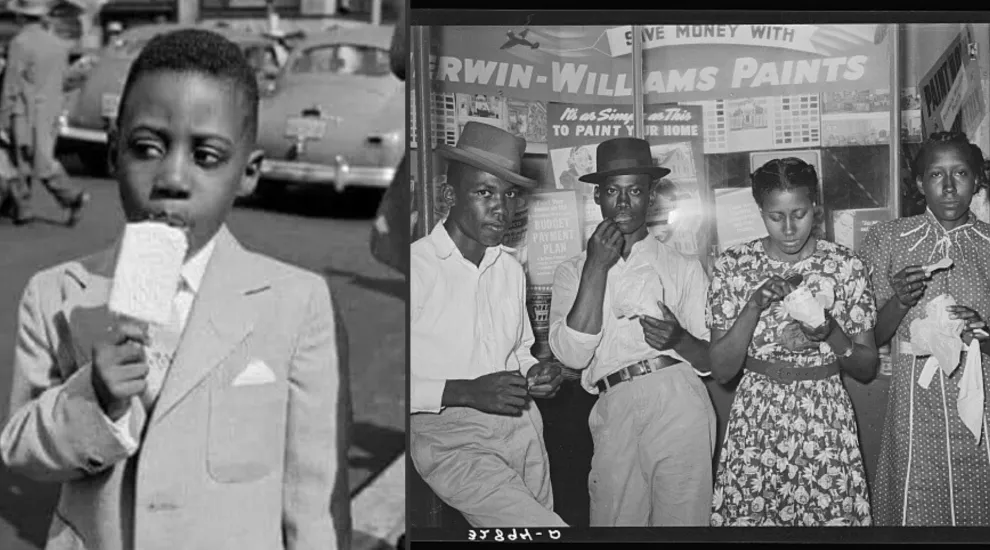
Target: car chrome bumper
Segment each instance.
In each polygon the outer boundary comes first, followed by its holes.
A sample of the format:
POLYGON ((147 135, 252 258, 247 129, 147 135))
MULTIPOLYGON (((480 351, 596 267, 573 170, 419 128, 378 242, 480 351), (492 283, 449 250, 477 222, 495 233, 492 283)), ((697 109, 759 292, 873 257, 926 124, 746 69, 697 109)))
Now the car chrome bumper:
POLYGON ((266 159, 262 162, 261 173, 262 178, 289 181, 293 182, 332 185, 336 191, 341 192, 348 187, 363 187, 388 188, 396 172, 395 168, 383 167, 349 166, 336 166, 305 162, 272 160, 266 159))
POLYGON ((94 130, 63 125, 58 128, 58 134, 59 138, 92 143, 97 143, 104 144, 108 143, 108 139, 107 132, 98 130, 94 130))

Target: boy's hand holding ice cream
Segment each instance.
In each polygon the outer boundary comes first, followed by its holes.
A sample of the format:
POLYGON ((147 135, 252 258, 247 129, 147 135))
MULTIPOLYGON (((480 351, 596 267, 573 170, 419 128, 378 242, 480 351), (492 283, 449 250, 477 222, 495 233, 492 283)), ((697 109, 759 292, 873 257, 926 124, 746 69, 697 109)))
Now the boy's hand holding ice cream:
POLYGON ((147 221, 128 224, 122 237, 109 298, 108 308, 116 322, 110 329, 107 340, 96 345, 93 351, 93 385, 101 406, 108 417, 115 421, 126 413, 132 397, 139 395, 145 390, 149 370, 144 347, 150 344, 148 336, 149 328, 166 325, 170 322, 173 300, 177 291, 183 262, 188 248, 188 240, 184 230, 161 222, 147 221))

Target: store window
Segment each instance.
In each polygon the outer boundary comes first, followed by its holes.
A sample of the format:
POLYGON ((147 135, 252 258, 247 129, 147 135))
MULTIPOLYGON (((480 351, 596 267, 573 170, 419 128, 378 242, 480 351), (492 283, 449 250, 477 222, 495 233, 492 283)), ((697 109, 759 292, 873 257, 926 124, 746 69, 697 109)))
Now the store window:
MULTIPOLYGON (((461 128, 468 120, 496 125, 527 138, 526 171, 541 182, 541 192, 571 191, 554 196, 575 203, 570 214, 580 229, 566 247, 568 253, 578 253, 602 217, 592 199, 593 187, 577 179, 595 169, 595 146, 610 137, 635 136, 649 140, 654 161, 673 170, 658 191, 650 221, 651 233, 709 268, 721 249, 766 234, 749 187, 749 174, 769 159, 794 156, 815 165, 822 183, 822 231, 828 238, 855 249, 869 224, 891 216, 890 138, 893 126, 889 25, 672 25, 638 26, 642 63, 634 63, 634 27, 430 27, 433 80, 431 138, 454 146, 461 128), (634 84, 634 66, 642 66, 639 82, 634 84)), ((524 209, 509 240, 525 257, 534 288, 546 288, 558 255, 532 257, 527 248, 528 209, 524 209)), ((436 158, 433 173, 442 178, 444 167, 436 158)), ((904 129, 909 136, 920 136, 917 127, 904 129)))

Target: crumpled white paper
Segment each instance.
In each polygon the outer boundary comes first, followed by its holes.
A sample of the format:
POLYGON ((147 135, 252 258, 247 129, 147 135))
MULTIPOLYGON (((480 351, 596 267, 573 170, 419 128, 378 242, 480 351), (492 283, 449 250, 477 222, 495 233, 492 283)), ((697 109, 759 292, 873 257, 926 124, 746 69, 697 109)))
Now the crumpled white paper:
POLYGON ((823 281, 819 293, 814 293, 806 286, 800 286, 783 299, 782 305, 786 313, 792 318, 813 328, 821 326, 825 321, 825 311, 833 306, 835 300, 834 287, 827 281, 823 281))
POLYGON ((962 421, 975 437, 978 446, 981 439, 983 421, 984 401, 985 397, 984 392, 981 351, 979 341, 974 338, 968 346, 966 363, 959 385, 960 391, 957 401, 957 410, 962 421))
MULTIPOLYGON (((915 356, 931 355, 923 367, 917 384, 927 390, 939 366, 947 377, 958 368, 962 351, 965 347, 960 337, 965 325, 962 319, 952 319, 948 307, 957 304, 950 295, 944 294, 936 297, 926 305, 926 316, 913 321, 910 326, 912 350, 915 356)), ((957 401, 957 411, 964 424, 974 435, 978 445, 981 439, 983 420, 984 394, 981 351, 979 343, 975 338, 967 347, 967 357, 962 376, 959 381, 960 392, 957 401)))
POLYGON ((912 349, 916 356, 932 355, 923 369, 919 383, 924 388, 928 387, 935 372, 935 368, 940 366, 946 375, 951 375, 958 366, 963 345, 959 337, 964 327, 964 321, 960 319, 952 319, 947 307, 956 305, 955 299, 946 293, 933 298, 925 307, 925 316, 912 321, 910 328, 912 349))
POLYGON ((648 265, 639 265, 622 276, 622 285, 617 287, 613 297, 612 308, 614 316, 620 319, 624 318, 631 319, 641 315, 647 315, 657 319, 664 319, 657 301, 665 302, 664 289, 656 272, 648 265))

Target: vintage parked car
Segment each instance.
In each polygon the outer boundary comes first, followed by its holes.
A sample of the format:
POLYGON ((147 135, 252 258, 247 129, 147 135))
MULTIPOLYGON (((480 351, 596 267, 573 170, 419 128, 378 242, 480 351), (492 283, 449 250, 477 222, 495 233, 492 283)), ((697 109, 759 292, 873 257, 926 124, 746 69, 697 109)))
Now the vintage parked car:
MULTIPOLYGON (((87 170, 95 174, 104 174, 106 169, 106 146, 109 127, 117 112, 120 96, 131 64, 148 41, 158 34, 190 26, 174 24, 156 24, 134 27, 121 33, 120 40, 103 48, 80 89, 68 97, 59 125, 59 147, 78 152, 87 170)), ((209 27, 242 46, 249 59, 259 72, 259 79, 265 81, 270 80, 271 76, 265 78, 263 74, 275 75, 278 70, 275 41, 262 35, 224 28, 209 27)))
POLYGON ((264 90, 260 112, 259 145, 265 153, 262 169, 262 193, 278 192, 284 183, 330 185, 338 193, 350 188, 387 189, 405 149, 404 118, 405 87, 390 71, 389 48, 394 26, 367 26, 342 28, 308 36, 296 46, 278 75, 264 90))

